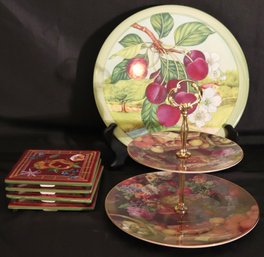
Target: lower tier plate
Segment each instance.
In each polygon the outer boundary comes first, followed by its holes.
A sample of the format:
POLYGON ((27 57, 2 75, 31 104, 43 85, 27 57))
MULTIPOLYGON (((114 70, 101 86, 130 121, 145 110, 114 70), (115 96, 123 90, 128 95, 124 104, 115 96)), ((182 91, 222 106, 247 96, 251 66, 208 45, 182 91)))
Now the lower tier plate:
POLYGON ((249 193, 239 186, 222 178, 206 174, 185 174, 184 201, 188 209, 185 214, 180 214, 175 211, 175 207, 179 200, 179 176, 183 176, 174 172, 162 172, 147 173, 130 178, 116 185, 108 194, 105 201, 105 206, 107 214, 111 221, 119 228, 130 235, 142 240, 155 244, 173 247, 186 248, 199 248, 215 246, 225 244, 240 238, 250 232, 256 225, 259 219, 259 208, 257 202, 249 193))
POLYGON ((159 170, 174 171, 186 173, 206 173, 213 172, 229 168, 235 165, 241 161, 243 157, 243 151, 239 145, 228 139, 216 135, 198 132, 188 132, 187 149, 192 155, 188 158, 184 159, 176 157, 176 153, 181 149, 181 140, 179 132, 156 132, 151 134, 146 134, 135 139, 128 144, 128 154, 137 162, 149 167, 159 170))

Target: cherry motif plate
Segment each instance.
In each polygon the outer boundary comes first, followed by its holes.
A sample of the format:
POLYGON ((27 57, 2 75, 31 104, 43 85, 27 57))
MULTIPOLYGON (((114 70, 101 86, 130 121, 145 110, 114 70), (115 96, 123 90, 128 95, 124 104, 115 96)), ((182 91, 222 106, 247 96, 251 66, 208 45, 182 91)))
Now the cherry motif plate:
POLYGON ((147 134, 139 137, 130 142, 127 149, 130 156, 136 161, 146 166, 161 170, 182 172, 183 173, 208 173, 226 169, 235 165, 241 161, 243 157, 243 151, 239 145, 228 139, 216 135, 199 132, 189 132, 187 142, 187 150, 191 153, 190 157, 183 160, 177 157, 176 154, 181 148, 181 140, 179 132, 155 132, 157 133, 147 134))
MULTIPOLYGON (((107 126, 113 123, 117 124, 114 134, 120 141, 126 145, 134 138, 144 134, 158 131, 173 130, 178 131, 182 121, 176 117, 173 110, 168 106, 168 93, 176 84, 178 80, 194 80, 203 91, 202 101, 193 113, 189 115, 189 125, 191 130, 204 132, 224 136, 223 124, 229 124, 235 127, 243 112, 247 101, 249 86, 248 69, 244 55, 237 41, 226 27, 213 17, 199 10, 184 6, 170 5, 164 5, 150 8, 136 13, 121 23, 109 36, 100 50, 94 70, 94 93, 97 106, 103 120, 107 126)), ((181 90, 188 91, 188 82, 181 90)))
POLYGON ((130 235, 139 239, 155 244, 173 247, 186 248, 199 248, 215 246, 225 244, 241 238, 250 232, 256 225, 259 219, 259 208, 255 200, 247 191, 235 184, 215 176, 205 174, 197 175, 191 174, 185 175, 185 202, 188 208, 187 213, 183 215, 177 214, 174 208, 178 201, 178 174, 170 172, 154 172, 136 176, 128 179, 115 186, 108 194, 105 201, 105 207, 109 218, 120 229, 130 235))

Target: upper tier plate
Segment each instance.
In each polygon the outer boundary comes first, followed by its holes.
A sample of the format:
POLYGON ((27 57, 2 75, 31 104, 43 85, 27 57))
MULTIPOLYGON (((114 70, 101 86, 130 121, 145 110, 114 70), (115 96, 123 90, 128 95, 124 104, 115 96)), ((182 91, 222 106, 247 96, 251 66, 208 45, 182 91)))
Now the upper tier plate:
POLYGON ((202 100, 196 111, 189 116, 190 130, 204 132, 224 136, 223 124, 229 124, 235 126, 238 122, 244 110, 247 101, 249 86, 249 82, 247 64, 243 53, 238 43, 229 30, 217 20, 204 12, 184 6, 170 5, 164 5, 150 8, 136 13, 121 23, 109 36, 100 50, 94 72, 94 92, 97 106, 101 116, 107 126, 116 122, 115 136, 126 145, 133 139, 148 132, 166 130, 170 125, 169 130, 179 130, 180 122, 174 123, 168 110, 156 114, 161 105, 167 104, 166 95, 171 87, 175 84, 175 80, 191 79, 197 81, 203 92, 202 100), (147 86, 156 78, 161 85, 151 89, 145 94, 147 86), (186 57, 186 53, 193 51, 191 57, 186 57))
POLYGON ((189 132, 187 142, 187 148, 191 155, 189 158, 183 159, 177 157, 176 154, 181 148, 181 140, 179 132, 156 132, 151 134, 147 134, 139 137, 130 142, 127 148, 130 156, 136 161, 146 166, 161 170, 185 173, 207 173, 227 169, 239 163, 243 157, 243 151, 239 145, 228 139, 216 135, 199 132, 189 132))

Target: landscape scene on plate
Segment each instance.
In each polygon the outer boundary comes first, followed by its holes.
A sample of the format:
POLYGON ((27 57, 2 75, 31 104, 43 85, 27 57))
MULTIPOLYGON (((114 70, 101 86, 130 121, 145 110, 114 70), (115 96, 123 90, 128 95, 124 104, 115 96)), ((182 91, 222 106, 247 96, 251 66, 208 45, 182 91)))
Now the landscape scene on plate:
POLYGON ((214 52, 207 52, 198 47, 216 33, 205 24, 198 21, 191 21, 180 24, 168 13, 161 13, 150 16, 150 27, 135 23, 130 26, 135 32, 130 32, 123 36, 118 43, 122 48, 111 55, 110 60, 116 61, 109 78, 105 79, 104 90, 104 96, 109 108, 111 115, 120 128, 132 137, 136 136, 146 130, 150 132, 179 128, 181 124, 181 117, 180 110, 169 103, 168 98, 170 91, 178 85, 178 89, 173 96, 177 104, 194 102, 197 98, 189 80, 194 81, 202 91, 202 98, 200 103, 189 110, 188 120, 190 129, 212 133, 217 132, 221 125, 225 123, 232 111, 236 102, 239 88, 238 73, 237 69, 224 70, 221 66, 221 57, 217 52, 217 44, 214 52))

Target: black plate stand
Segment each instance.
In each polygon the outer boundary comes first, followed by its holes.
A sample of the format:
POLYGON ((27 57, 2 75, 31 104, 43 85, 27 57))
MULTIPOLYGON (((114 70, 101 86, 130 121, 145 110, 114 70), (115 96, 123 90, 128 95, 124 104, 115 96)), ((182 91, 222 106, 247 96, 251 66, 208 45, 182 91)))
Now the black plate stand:
POLYGON ((106 142, 113 152, 115 156, 113 161, 111 162, 110 167, 113 168, 119 167, 124 165, 126 159, 128 155, 127 151, 127 147, 118 140, 114 134, 114 129, 118 126, 114 123, 111 123, 104 131, 104 135, 106 142))

